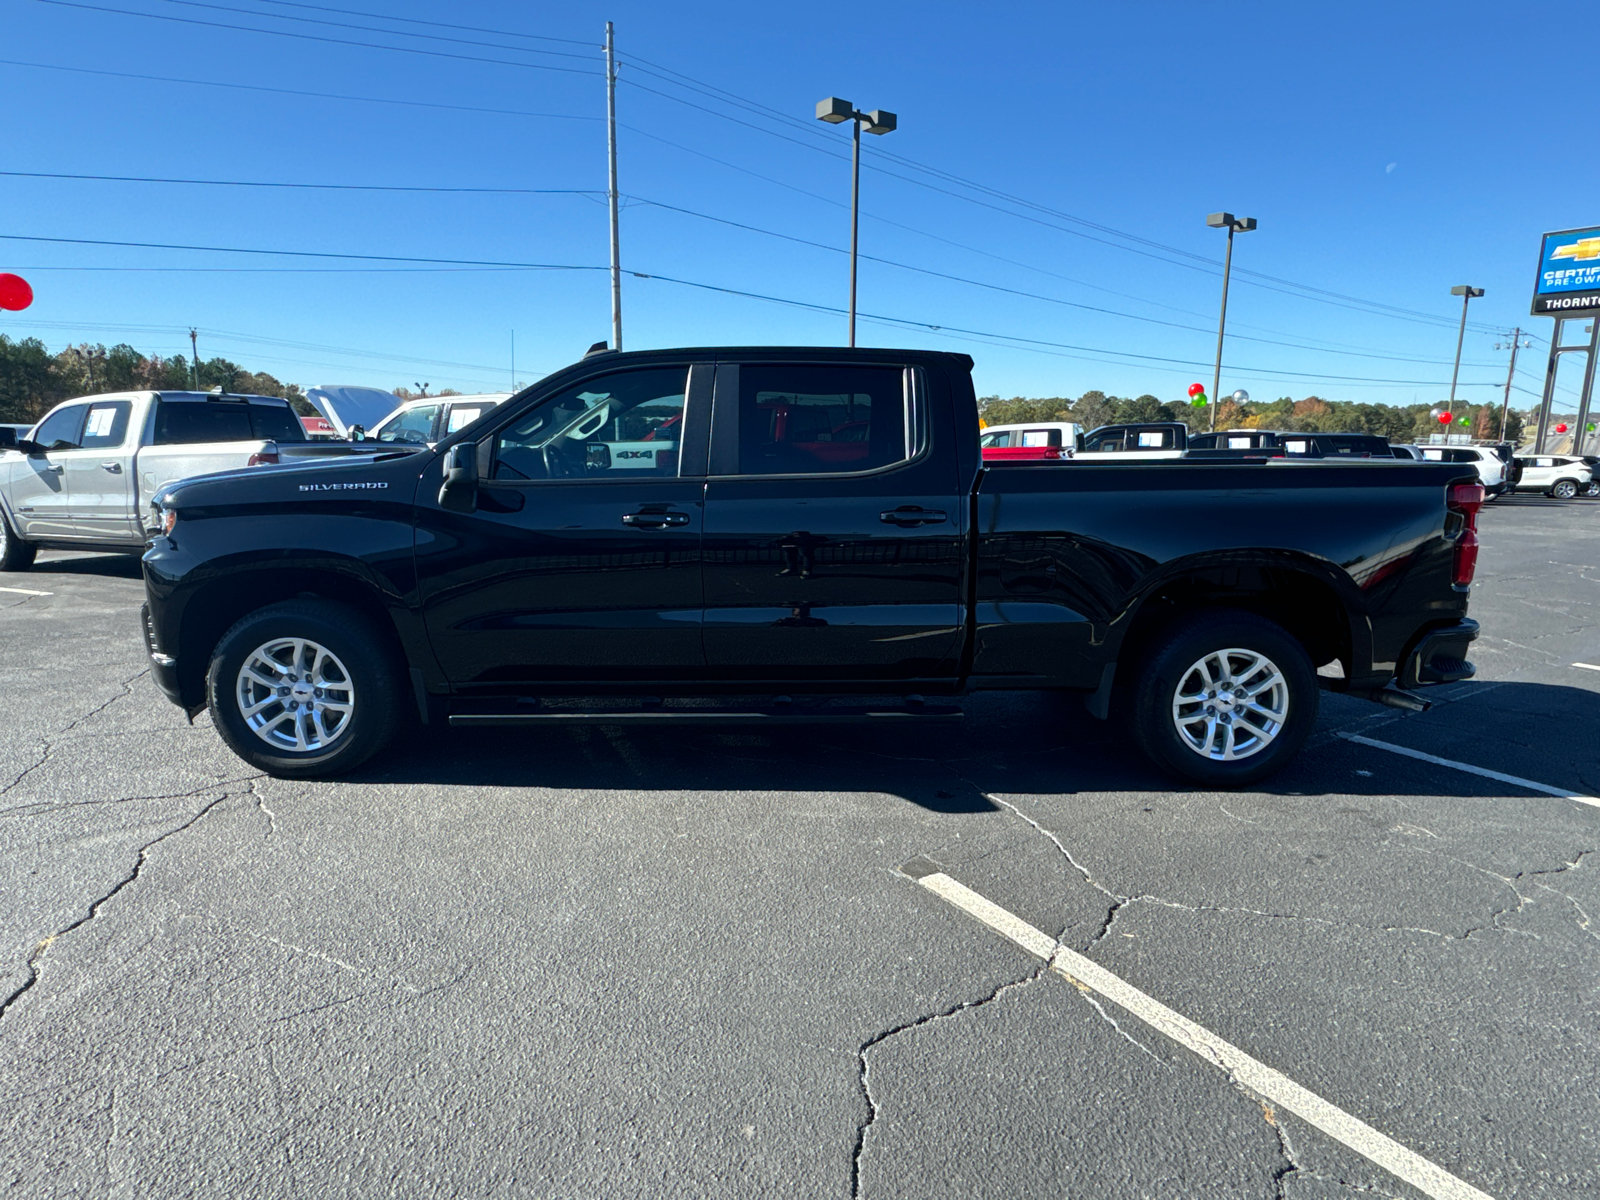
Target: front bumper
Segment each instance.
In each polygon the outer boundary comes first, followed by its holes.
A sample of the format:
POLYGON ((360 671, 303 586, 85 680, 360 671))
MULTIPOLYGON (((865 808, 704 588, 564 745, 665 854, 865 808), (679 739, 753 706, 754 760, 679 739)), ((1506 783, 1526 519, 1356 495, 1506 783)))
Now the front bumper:
POLYGON ((183 705, 179 686, 176 657, 162 652, 156 641, 154 626, 148 602, 141 605, 141 628, 151 666, 151 676, 162 693, 175 704, 183 705))
POLYGON ((1471 644, 1478 635, 1480 627, 1477 622, 1468 618, 1463 618, 1451 624, 1426 631, 1403 661, 1397 682, 1401 688, 1408 689, 1431 684, 1450 683, 1472 678, 1477 668, 1466 657, 1471 644))

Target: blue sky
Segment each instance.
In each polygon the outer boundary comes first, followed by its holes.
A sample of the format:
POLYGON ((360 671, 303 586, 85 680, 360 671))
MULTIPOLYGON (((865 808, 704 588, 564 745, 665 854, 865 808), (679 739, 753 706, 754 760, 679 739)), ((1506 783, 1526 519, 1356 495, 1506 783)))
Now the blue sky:
MULTIPOLYGON (((0 171, 440 188, 524 188, 515 194, 251 188, 0 176, 0 235, 568 266, 558 272, 0 239, 0 269, 26 274, 38 294, 31 310, 0 316, 0 333, 186 353, 192 324, 202 349, 297 382, 505 389, 513 377, 528 383, 609 336, 601 35, 607 18, 618 27, 623 266, 658 278, 624 277, 626 346, 843 342, 844 316, 733 292, 842 310, 847 288, 849 129, 812 120, 815 101, 830 94, 900 114, 897 133, 864 139, 862 254, 860 294, 860 343, 966 350, 982 393, 1073 396, 1091 388, 1178 400, 1191 380, 1210 382, 1223 238, 1203 217, 1222 208, 1261 222, 1237 240, 1222 391, 1408 403, 1440 400, 1448 389, 1461 282, 1488 290, 1471 308, 1460 395, 1498 401, 1508 355, 1493 343, 1515 323, 1548 338, 1551 321, 1527 317, 1540 232, 1600 222, 1600 160, 1591 152, 1592 74, 1575 51, 1600 34, 1600 5, 1572 4, 1098 5, 879 4, 825 21, 816 6, 609 3, 530 6, 483 0, 209 0, 0 0, 0 105, 6 128, 0 171)), ((1544 341, 1520 358, 1518 386, 1539 390, 1544 341)))

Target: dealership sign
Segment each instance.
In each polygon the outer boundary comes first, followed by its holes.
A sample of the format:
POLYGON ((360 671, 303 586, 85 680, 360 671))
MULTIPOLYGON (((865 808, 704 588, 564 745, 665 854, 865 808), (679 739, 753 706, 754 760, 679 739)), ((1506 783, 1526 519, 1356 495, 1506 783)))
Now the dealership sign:
POLYGON ((1553 316, 1584 315, 1600 312, 1600 227, 1545 233, 1542 243, 1539 271, 1531 312, 1535 315, 1553 316))

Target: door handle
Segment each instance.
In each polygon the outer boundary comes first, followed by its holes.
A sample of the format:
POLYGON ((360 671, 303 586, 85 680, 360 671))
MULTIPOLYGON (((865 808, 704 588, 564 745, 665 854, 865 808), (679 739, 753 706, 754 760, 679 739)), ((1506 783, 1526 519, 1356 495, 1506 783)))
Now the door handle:
POLYGON ((943 523, 949 519, 945 511, 923 509, 916 506, 903 506, 897 509, 880 512, 880 520, 884 523, 906 526, 943 523))
POLYGON ((621 521, 626 525, 637 528, 654 529, 687 526, 690 522, 689 514, 678 512, 655 512, 647 511, 622 515, 621 521))
POLYGON ((111 473, 118 474, 122 472, 122 467, 119 461, 107 461, 101 463, 102 468, 111 473))
POLYGON ((50 473, 61 474, 65 471, 63 465, 57 464, 47 464, 41 470, 50 473))

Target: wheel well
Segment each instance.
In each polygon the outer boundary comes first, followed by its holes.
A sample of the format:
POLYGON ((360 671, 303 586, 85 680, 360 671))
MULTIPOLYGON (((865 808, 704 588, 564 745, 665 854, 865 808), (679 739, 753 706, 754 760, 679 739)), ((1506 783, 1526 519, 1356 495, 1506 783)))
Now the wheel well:
POLYGON ((1125 660, 1136 657, 1150 641, 1179 620, 1198 610, 1227 608, 1251 612, 1279 624, 1305 648, 1315 668, 1340 661, 1348 678, 1351 668, 1350 630, 1347 611, 1331 586, 1305 572, 1289 567, 1243 565, 1203 569, 1166 582, 1139 604, 1126 634, 1118 657, 1125 660))
POLYGON ((228 629, 251 612, 282 601, 301 597, 322 599, 341 604, 365 616, 376 635, 388 646, 401 668, 405 663, 403 650, 383 601, 370 585, 334 570, 284 570, 262 569, 215 581, 199 589, 186 605, 178 652, 180 693, 186 706, 205 702, 205 678, 214 649, 228 629))

